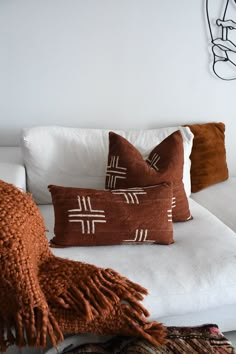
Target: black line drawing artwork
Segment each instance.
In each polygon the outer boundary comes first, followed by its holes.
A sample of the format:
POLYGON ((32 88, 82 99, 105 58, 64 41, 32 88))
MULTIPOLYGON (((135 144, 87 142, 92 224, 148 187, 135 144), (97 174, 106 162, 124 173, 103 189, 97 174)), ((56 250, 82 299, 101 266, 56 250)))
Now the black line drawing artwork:
POLYGON ((212 64, 212 68, 215 75, 219 78, 223 80, 236 80, 236 0, 206 0, 206 16, 209 28, 210 38, 211 36, 212 50, 213 55, 212 64))

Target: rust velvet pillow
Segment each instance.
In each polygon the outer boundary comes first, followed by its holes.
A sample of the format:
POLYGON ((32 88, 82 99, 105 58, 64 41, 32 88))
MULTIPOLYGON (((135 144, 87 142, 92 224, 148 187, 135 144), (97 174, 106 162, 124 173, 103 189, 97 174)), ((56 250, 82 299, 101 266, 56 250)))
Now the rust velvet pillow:
POLYGON ((228 171, 226 159, 225 140, 225 127, 224 123, 206 123, 204 124, 199 124, 187 125, 194 135, 192 151, 190 156, 191 162, 191 192, 197 192, 209 186, 227 179, 228 177, 228 171))
POLYGON ((107 169, 105 186, 107 189, 120 188, 141 187, 154 185, 165 182, 173 183, 173 204, 172 202, 173 221, 186 221, 192 218, 189 208, 189 205, 182 180, 183 176, 184 155, 183 144, 183 140, 180 131, 176 131, 165 139, 151 151, 146 162, 139 151, 129 142, 121 136, 113 132, 109 132, 109 148, 107 169))
POLYGON ((89 246, 106 245, 125 244, 130 243, 134 244, 141 243, 146 244, 150 243, 167 244, 173 243, 173 235, 172 212, 171 206, 172 202, 172 186, 169 184, 161 184, 156 186, 150 187, 113 190, 102 190, 75 188, 51 185, 48 187, 51 194, 54 208, 55 222, 54 231, 55 235, 51 242, 51 246, 65 247, 70 246, 89 246))

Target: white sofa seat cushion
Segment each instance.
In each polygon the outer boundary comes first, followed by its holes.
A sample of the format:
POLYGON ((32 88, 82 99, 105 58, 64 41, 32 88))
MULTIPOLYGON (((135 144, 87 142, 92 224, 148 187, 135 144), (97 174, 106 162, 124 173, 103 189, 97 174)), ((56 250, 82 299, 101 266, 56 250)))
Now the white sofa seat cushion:
MULTIPOLYGON (((74 247, 58 249, 52 249, 53 253, 57 256, 94 264, 101 267, 109 267, 114 269, 132 280, 141 284, 149 290, 149 295, 144 299, 144 304, 149 309, 152 319, 165 318, 208 310, 236 303, 236 240, 235 233, 206 209, 190 199, 190 205, 194 219, 186 223, 178 223, 174 225, 175 243, 169 246, 155 245, 131 245, 88 247, 74 247)), ((52 206, 39 206, 46 221, 47 228, 49 229, 48 238, 53 236, 53 213, 52 206)))
MULTIPOLYGON (((51 196, 47 189, 48 184, 85 188, 105 189, 105 177, 108 154, 108 134, 109 130, 69 128, 57 126, 47 126, 45 127, 36 127, 23 130, 22 142, 23 156, 27 172, 27 186, 29 190, 38 204, 44 204, 51 203, 51 196)), ((185 186, 186 194, 190 196, 190 161, 189 157, 191 152, 193 135, 188 127, 170 127, 150 130, 134 130, 126 131, 116 130, 115 132, 123 136, 133 144, 141 153, 146 158, 152 149, 169 135, 179 129, 183 137, 184 151, 184 162, 183 181, 185 186)))
POLYGON ((229 179, 223 182, 218 183, 202 190, 196 193, 192 193, 191 198, 198 202, 198 203, 202 205, 209 210, 227 225, 236 232, 236 214, 235 210, 236 206, 236 177, 230 177, 229 179))

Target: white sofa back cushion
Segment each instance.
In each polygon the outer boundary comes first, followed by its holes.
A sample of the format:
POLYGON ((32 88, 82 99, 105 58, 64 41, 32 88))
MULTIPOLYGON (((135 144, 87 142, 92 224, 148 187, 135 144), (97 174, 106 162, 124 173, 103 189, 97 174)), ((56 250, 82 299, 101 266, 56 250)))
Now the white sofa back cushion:
MULTIPOLYGON (((51 203, 51 197, 47 187, 50 184, 87 188, 105 189, 105 179, 108 150, 108 134, 110 130, 96 129, 88 129, 72 128, 57 126, 43 126, 41 127, 35 127, 23 130, 22 143, 22 151, 27 174, 27 188, 32 193, 35 200, 38 204, 46 204, 51 203)), ((151 150, 173 132, 179 129, 182 133, 184 146, 184 169, 183 180, 188 197, 190 194, 190 161, 189 157, 191 152, 193 135, 188 127, 172 127, 148 130, 113 130, 127 139, 140 151, 145 159, 151 150)))

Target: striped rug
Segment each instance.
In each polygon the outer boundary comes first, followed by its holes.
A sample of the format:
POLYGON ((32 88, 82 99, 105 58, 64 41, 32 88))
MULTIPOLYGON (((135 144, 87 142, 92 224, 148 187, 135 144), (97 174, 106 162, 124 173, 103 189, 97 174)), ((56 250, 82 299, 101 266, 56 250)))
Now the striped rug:
POLYGON ((229 353, 236 354, 236 352, 231 343, 220 331, 217 325, 213 324, 209 324, 196 327, 168 327, 167 344, 161 347, 155 347, 142 339, 123 337, 115 337, 105 343, 87 344, 81 345, 71 351, 63 352, 70 354, 84 354, 88 353, 99 354, 152 354, 166 354, 164 353, 183 354, 215 353, 224 354, 229 353))

